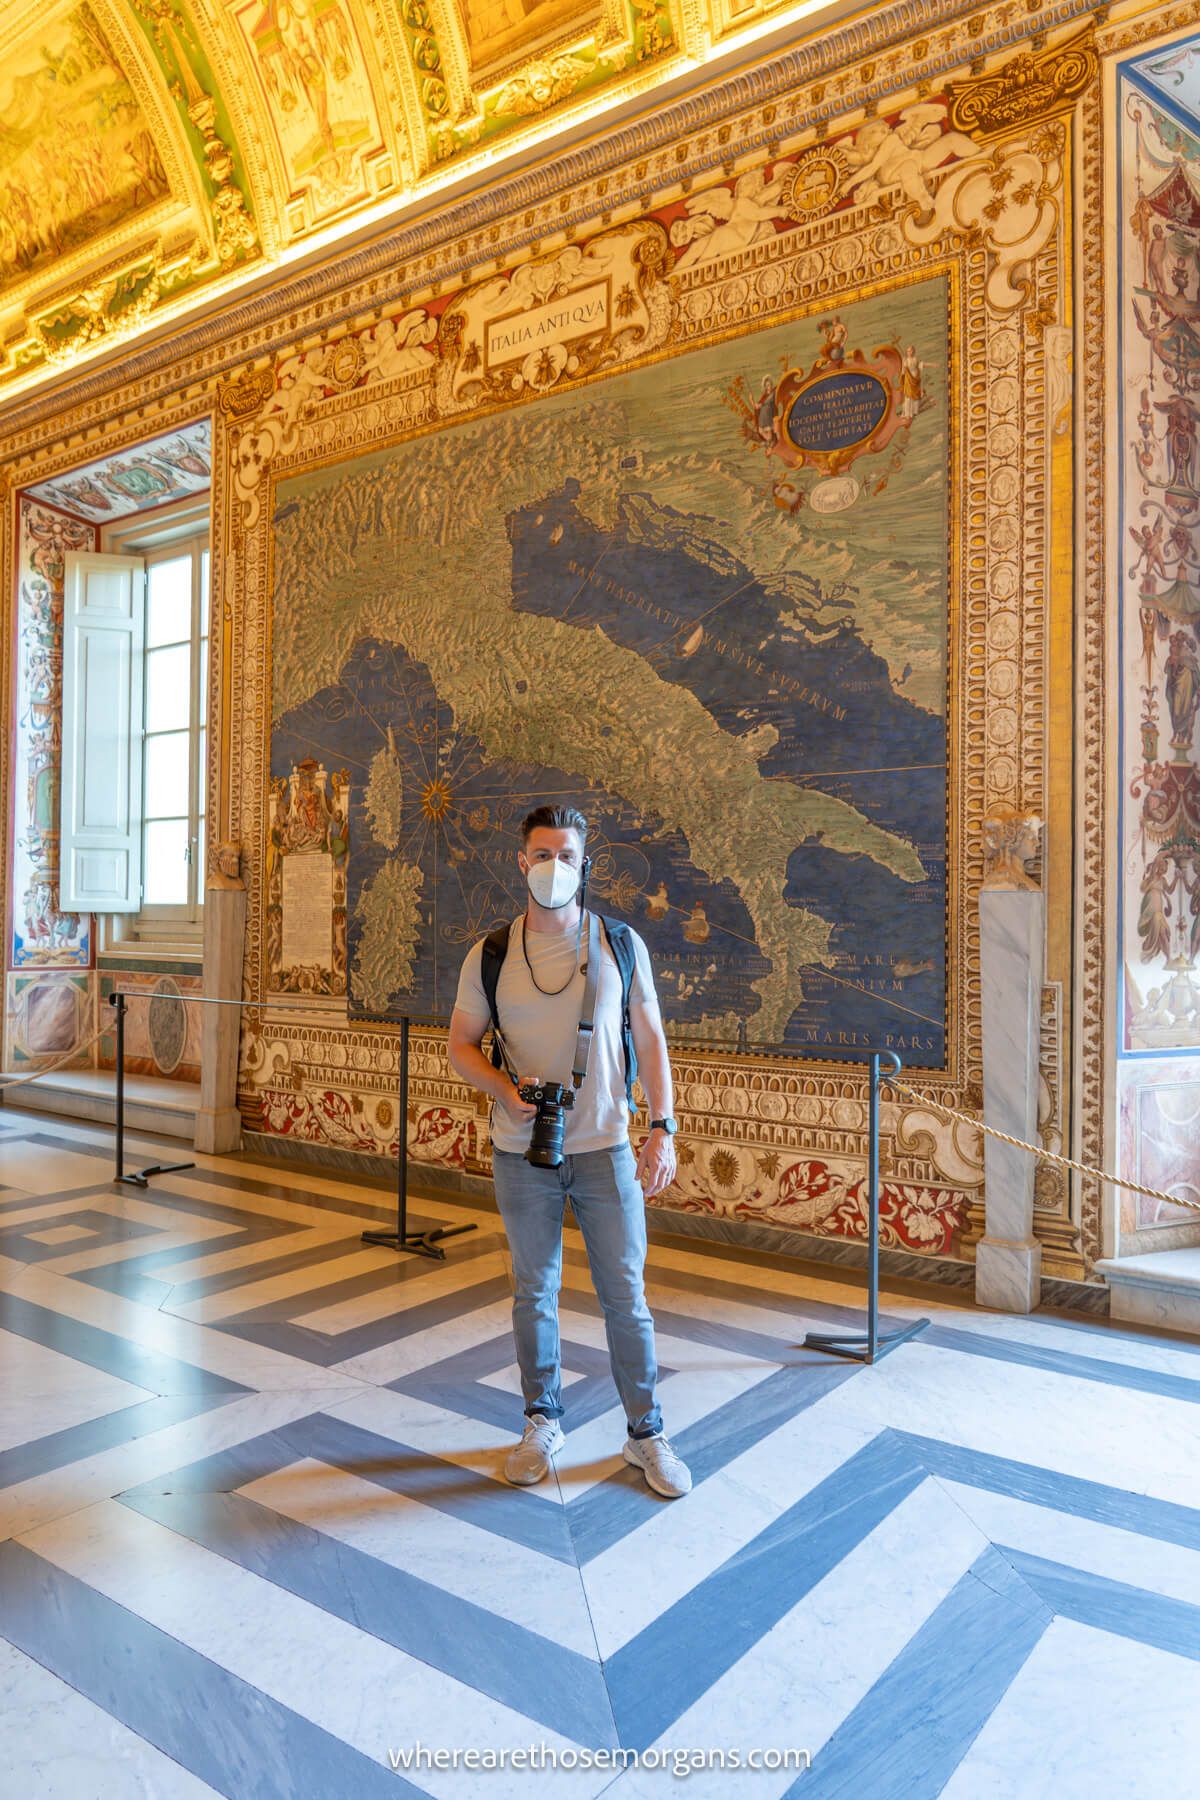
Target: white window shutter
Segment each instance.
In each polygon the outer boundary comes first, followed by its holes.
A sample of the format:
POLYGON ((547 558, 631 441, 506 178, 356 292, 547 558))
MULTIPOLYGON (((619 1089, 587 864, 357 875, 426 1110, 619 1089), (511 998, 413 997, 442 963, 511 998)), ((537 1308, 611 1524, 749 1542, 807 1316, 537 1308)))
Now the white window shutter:
POLYGON ((138 912, 141 904, 141 885, 144 635, 145 625, 144 566, 141 558, 86 552, 66 555, 63 631, 63 734, 59 904, 63 910, 108 913, 138 912))

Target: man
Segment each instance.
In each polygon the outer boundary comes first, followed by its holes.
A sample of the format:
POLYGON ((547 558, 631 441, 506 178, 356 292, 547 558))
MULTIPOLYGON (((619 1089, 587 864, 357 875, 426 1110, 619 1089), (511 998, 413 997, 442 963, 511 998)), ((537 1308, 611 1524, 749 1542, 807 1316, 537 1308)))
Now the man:
POLYGON ((677 1497, 691 1490, 691 1475, 665 1436, 656 1395, 657 1369, 653 1322, 642 1287, 647 1246, 645 1203, 669 1185, 676 1171, 670 1066, 648 953, 640 935, 625 927, 632 965, 628 1004, 633 1052, 651 1112, 652 1129, 635 1162, 630 1140, 621 971, 603 930, 593 1030, 586 1074, 565 1117, 562 1163, 557 1167, 534 1166, 525 1157, 537 1108, 521 1100, 517 1087, 531 1080, 558 1081, 570 1090, 585 991, 588 925, 579 897, 585 858, 586 820, 574 807, 543 805, 525 817, 517 863, 530 891, 525 913, 511 923, 495 989, 496 1012, 512 1072, 494 1066, 480 1046, 492 1020, 484 979, 484 939, 472 946, 462 968, 447 1044, 451 1065, 468 1084, 490 1095, 495 1193, 512 1255, 513 1327, 526 1411, 525 1433, 506 1459, 506 1478, 521 1486, 541 1480, 563 1442, 558 1302, 565 1197, 570 1196, 603 1312, 612 1373, 628 1422, 623 1454, 663 1496, 677 1497))

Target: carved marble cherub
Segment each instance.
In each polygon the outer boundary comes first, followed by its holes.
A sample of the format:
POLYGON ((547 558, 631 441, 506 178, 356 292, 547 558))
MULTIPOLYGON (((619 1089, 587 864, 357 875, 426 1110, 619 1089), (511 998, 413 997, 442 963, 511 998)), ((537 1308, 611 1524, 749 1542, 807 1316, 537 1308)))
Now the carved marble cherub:
POLYGON ((1026 865, 1038 852, 1043 821, 1038 815, 1022 811, 1004 803, 998 803, 983 823, 984 873, 982 888, 986 890, 1038 890, 1039 883, 1029 875, 1026 865))

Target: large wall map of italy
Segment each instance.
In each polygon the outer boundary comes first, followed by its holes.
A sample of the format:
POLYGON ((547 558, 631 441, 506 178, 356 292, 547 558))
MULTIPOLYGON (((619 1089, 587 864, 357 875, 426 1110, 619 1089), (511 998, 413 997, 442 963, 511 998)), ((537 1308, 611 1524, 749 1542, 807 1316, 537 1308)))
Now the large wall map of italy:
POLYGON ((515 830, 528 807, 549 798, 577 801, 593 820, 594 904, 636 925, 652 951, 667 1028, 675 1039, 798 1050, 894 1047, 925 1067, 943 1063, 946 995, 947 293, 936 279, 457 425, 279 485, 275 515, 272 776, 283 783, 302 765, 337 772, 350 797, 344 824, 347 1007, 350 1014, 445 1019, 469 944, 524 906, 515 830))

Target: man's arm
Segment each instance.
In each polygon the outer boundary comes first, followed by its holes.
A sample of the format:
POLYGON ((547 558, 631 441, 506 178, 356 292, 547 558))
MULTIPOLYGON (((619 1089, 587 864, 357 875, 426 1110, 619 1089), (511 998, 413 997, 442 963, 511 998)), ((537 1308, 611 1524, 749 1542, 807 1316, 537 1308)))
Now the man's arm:
POLYGON ((491 1022, 487 1016, 481 1022, 457 1006, 452 1012, 449 1029, 447 1049, 448 1059, 452 1068, 470 1087, 483 1092, 502 1103, 516 1123, 535 1117, 537 1107, 521 1100, 510 1076, 503 1067, 496 1068, 482 1050, 482 1040, 491 1022))
MULTIPOLYGON (((647 1099, 651 1118, 672 1116, 673 1088, 667 1044, 657 1001, 631 1000, 630 1021, 640 1080, 647 1099)), ((637 1174, 647 1200, 662 1192, 674 1180, 677 1165, 674 1138, 668 1133, 658 1128, 650 1132, 638 1155, 637 1174)))

